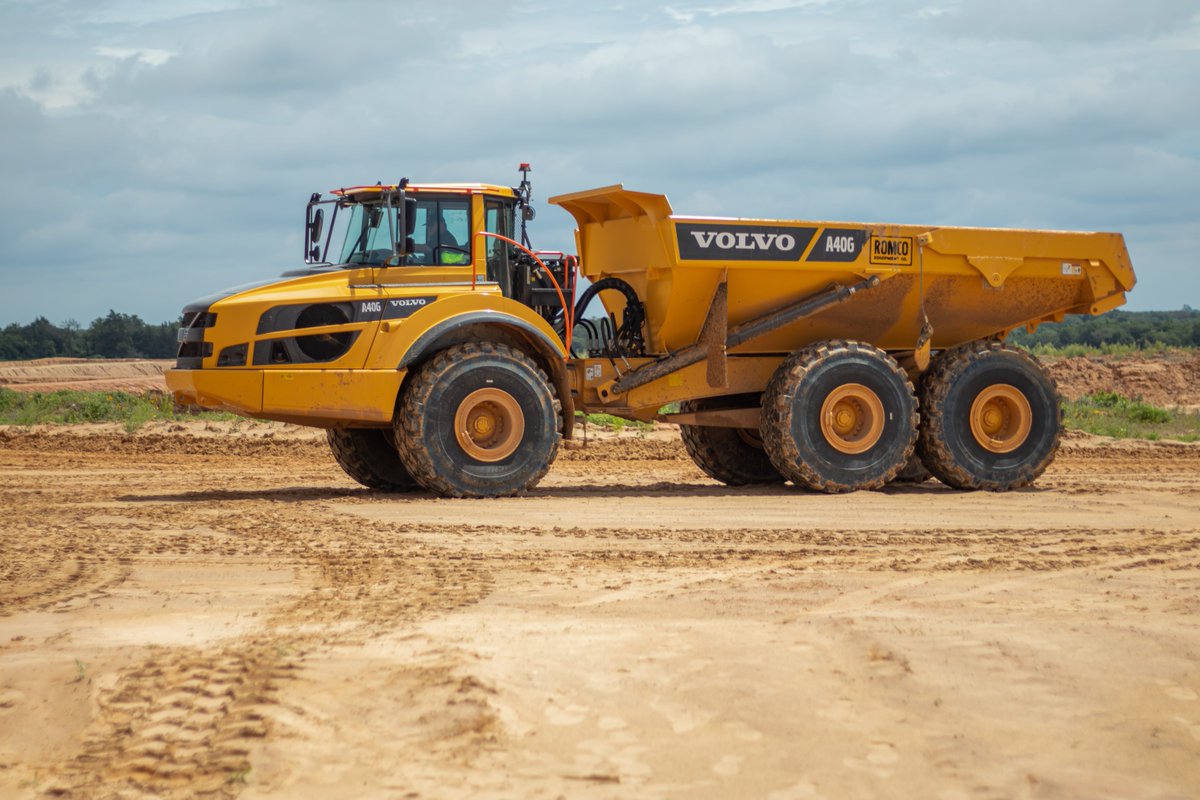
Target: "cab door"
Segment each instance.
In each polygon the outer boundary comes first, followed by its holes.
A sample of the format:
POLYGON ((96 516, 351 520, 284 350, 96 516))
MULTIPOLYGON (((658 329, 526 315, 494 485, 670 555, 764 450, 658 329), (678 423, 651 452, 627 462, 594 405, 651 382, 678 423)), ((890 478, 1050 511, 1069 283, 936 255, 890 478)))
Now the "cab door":
MULTIPOLYGON (((497 282, 504 296, 510 298, 514 297, 514 283, 513 278, 514 254, 512 245, 499 239, 488 237, 480 237, 485 251, 487 280, 497 282)), ((515 200, 487 197, 484 204, 485 230, 512 239, 514 235, 515 200)))

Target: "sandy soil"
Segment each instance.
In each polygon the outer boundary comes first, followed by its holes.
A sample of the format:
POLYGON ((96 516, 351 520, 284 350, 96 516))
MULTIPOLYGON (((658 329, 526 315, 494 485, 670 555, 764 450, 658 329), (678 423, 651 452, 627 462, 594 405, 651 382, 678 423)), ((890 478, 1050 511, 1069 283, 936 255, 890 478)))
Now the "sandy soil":
POLYGON ((190 423, 147 428, 133 437, 103 426, 0 433, 0 797, 505 798, 1180 798, 1200 796, 1200 445, 1108 442, 1075 434, 1036 488, 1004 495, 953 492, 933 482, 830 498, 782 488, 733 491, 701 477, 670 432, 601 439, 567 451, 532 495, 495 502, 367 493, 340 473, 315 432, 267 424, 190 423))

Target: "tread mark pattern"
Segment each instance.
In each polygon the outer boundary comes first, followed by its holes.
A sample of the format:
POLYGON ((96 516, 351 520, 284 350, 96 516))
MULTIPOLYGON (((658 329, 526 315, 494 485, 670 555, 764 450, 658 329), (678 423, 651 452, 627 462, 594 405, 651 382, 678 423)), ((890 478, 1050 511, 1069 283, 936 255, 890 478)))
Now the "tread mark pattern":
POLYGON ((771 377, 763 396, 763 421, 761 427, 765 447, 772 460, 784 475, 798 485, 829 493, 838 493, 864 489, 878 489, 895 478, 914 451, 917 427, 920 419, 915 394, 906 374, 893 359, 882 350, 864 342, 849 340, 826 340, 795 351, 780 366, 771 377), (822 362, 842 352, 852 354, 867 353, 880 359, 903 381, 913 399, 910 423, 914 434, 904 456, 891 471, 875 480, 858 485, 845 484, 823 477, 806 462, 792 437, 783 433, 790 430, 794 407, 791 401, 791 389, 800 384, 810 372, 822 362))
POLYGON ((1061 442, 1063 413, 1061 396, 1055 380, 1032 354, 997 340, 987 340, 964 344, 945 351, 936 358, 922 381, 922 408, 927 410, 923 417, 918 444, 921 459, 935 477, 954 488, 1005 491, 1029 485, 1043 473, 1054 460, 1061 442), (1031 364, 1041 376, 1053 397, 1057 412, 1054 438, 1046 455, 1036 464, 1027 465, 1016 479, 999 483, 982 480, 958 464, 948 446, 943 411, 953 385, 952 378, 980 359, 992 357, 999 353, 1010 354, 1031 364))
POLYGON ((458 497, 471 496, 441 475, 428 452, 419 444, 424 438, 430 394, 446 372, 465 361, 485 356, 493 356, 519 363, 536 374, 552 399, 553 414, 559 422, 559 433, 547 457, 527 482, 522 486, 485 496, 510 496, 519 495, 532 488, 545 476, 556 456, 561 440, 562 406, 556 390, 544 371, 523 351, 501 343, 482 341, 455 345, 440 352, 419 370, 406 390, 400 404, 396 427, 397 443, 403 463, 416 481, 428 490, 443 496, 458 497))
MULTIPOLYGON (((686 451, 699 468, 710 477, 731 486, 779 483, 785 479, 769 461, 764 452, 754 448, 742 441, 735 429, 685 424, 680 426, 680 434, 686 451)), ((688 413, 703 410, 705 405, 698 401, 686 401, 680 405, 681 412, 688 413)))

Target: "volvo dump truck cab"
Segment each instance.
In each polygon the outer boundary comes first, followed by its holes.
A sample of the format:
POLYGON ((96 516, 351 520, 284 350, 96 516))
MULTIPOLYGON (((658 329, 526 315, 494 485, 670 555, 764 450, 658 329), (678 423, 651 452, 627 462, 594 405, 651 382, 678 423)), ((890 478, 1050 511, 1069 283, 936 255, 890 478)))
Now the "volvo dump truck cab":
POLYGON ((532 216, 527 164, 520 185, 399 183, 345 188, 310 197, 304 221, 305 268, 197 301, 184 308, 178 361, 167 382, 181 403, 326 428, 331 453, 350 477, 371 488, 394 491, 423 488, 442 495, 486 497, 518 493, 536 485, 573 429, 575 409, 678 422, 687 451, 705 473, 730 485, 784 482, 827 492, 879 487, 918 464, 953 487, 1001 490, 1027 485, 1045 470, 1058 448, 1061 411, 1054 383, 1033 357, 1002 342, 1008 332, 1077 313, 1098 314, 1122 303, 1135 278, 1120 234, 781 220, 699 218, 676 215, 664 196, 611 186, 550 198, 574 217, 579 257, 531 251, 524 225, 532 216))

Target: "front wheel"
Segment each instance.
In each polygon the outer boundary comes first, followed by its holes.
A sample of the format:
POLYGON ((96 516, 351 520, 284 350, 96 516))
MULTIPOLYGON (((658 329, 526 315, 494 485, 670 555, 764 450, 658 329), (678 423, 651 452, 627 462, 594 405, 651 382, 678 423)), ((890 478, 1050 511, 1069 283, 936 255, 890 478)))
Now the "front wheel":
POLYGON ((911 383, 892 357, 867 343, 851 341, 826 341, 793 353, 780 365, 769 382, 763 398, 762 431, 766 452, 780 473, 798 485, 830 493, 881 487, 897 475, 913 451, 917 424, 916 401, 911 383))
POLYGON ((397 492, 417 489, 418 485, 401 461, 393 437, 393 431, 385 429, 329 429, 327 433, 327 442, 336 461, 346 474, 364 486, 377 490, 397 492))
POLYGON ((488 342, 458 344, 439 353, 411 377, 395 420, 396 439, 403 463, 422 486, 439 495, 458 497, 490 497, 516 494, 534 486, 545 475, 557 452, 560 439, 560 404, 546 376, 526 354, 507 345, 488 342))
POLYGON ((937 357, 922 382, 922 423, 918 445, 922 460, 937 478, 955 488, 1000 491, 1026 486, 1042 474, 1054 459, 1060 442, 1062 412, 1056 384, 1032 355, 996 341, 973 342, 946 351, 937 357))

